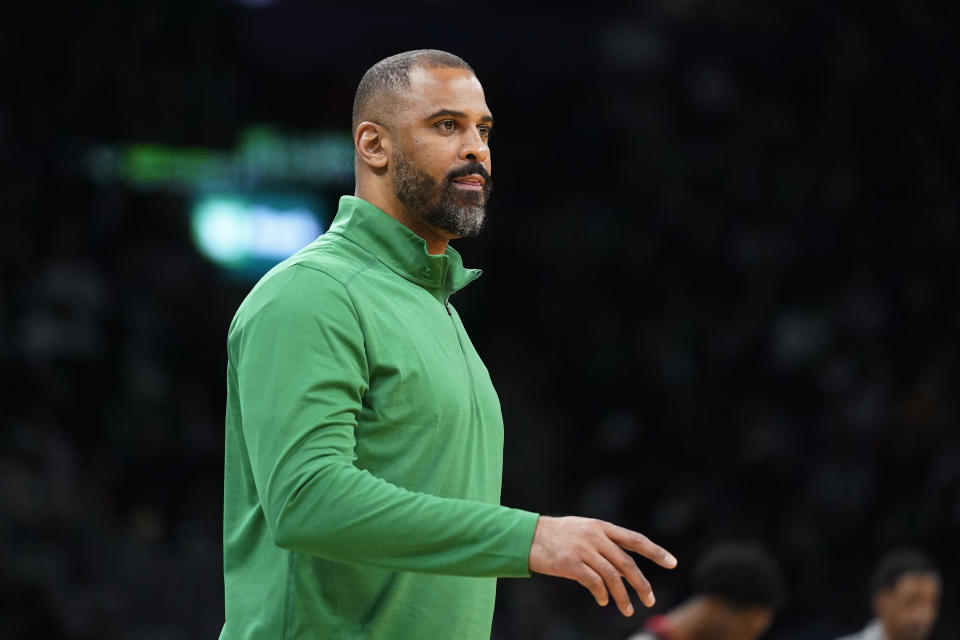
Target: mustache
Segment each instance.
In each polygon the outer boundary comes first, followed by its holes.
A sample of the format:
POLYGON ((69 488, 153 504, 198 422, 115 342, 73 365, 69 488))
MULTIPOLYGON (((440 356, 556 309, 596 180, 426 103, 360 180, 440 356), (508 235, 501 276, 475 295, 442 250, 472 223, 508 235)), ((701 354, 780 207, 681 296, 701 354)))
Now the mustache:
POLYGON ((447 175, 448 182, 460 177, 464 177, 473 174, 480 175, 484 180, 484 188, 489 188, 492 184, 492 180, 489 173, 483 165, 479 163, 473 162, 451 171, 447 175))

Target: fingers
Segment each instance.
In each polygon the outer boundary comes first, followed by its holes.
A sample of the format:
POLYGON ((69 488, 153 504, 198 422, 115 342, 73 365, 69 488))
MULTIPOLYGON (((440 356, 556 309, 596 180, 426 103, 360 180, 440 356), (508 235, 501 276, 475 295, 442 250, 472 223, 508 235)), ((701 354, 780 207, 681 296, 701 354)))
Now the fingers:
POLYGON ((653 606, 655 599, 650 583, 639 569, 635 560, 627 551, 633 551, 666 568, 674 568, 678 561, 667 551, 640 533, 606 522, 589 518, 569 517, 555 518, 540 516, 531 546, 528 564, 531 571, 576 580, 591 593, 599 605, 606 606, 611 597, 625 617, 634 613, 625 579, 646 606, 653 606))
POLYGON ((617 577, 619 585, 623 588, 622 582, 619 578, 623 576, 633 588, 645 606, 652 607, 655 603, 655 597, 651 585, 638 567, 634 559, 608 538, 600 547, 599 551, 618 573, 617 577))
POLYGON ((606 606, 608 602, 608 592, 603 578, 587 564, 583 563, 580 568, 579 574, 575 577, 576 581, 586 588, 592 594, 599 606, 606 606))
POLYGON ((665 549, 654 543, 642 534, 607 522, 602 522, 602 526, 610 539, 620 546, 640 554, 661 566, 670 569, 675 568, 677 564, 676 558, 665 549))
POLYGON ((629 596, 622 579, 622 574, 615 565, 600 553, 595 553, 588 561, 589 566, 602 578, 606 590, 613 598, 618 608, 624 616, 630 617, 634 612, 629 596))

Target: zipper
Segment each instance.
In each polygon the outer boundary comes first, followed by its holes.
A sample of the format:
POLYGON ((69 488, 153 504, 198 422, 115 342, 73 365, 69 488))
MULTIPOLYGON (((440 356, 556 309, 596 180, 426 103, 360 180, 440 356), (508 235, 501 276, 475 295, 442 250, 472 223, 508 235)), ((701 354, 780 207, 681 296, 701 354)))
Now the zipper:
MULTIPOLYGON (((477 387, 473 372, 471 367, 463 341, 463 337, 460 331, 457 327, 455 321, 452 321, 452 313, 450 313, 451 318, 460 348, 464 366, 469 381, 472 411, 476 412, 479 411, 478 406, 477 387)), ((447 304, 448 312, 450 312, 449 304, 447 304)))
POLYGON ((442 264, 444 265, 444 270, 441 279, 441 293, 444 305, 449 317, 452 317, 452 310, 449 301, 449 297, 447 285, 447 281, 449 274, 449 265, 445 260, 442 264))
POLYGON ((447 284, 447 280, 449 276, 449 270, 447 267, 441 279, 443 302, 449 316, 453 324, 453 328, 456 335, 463 359, 464 366, 466 370, 469 381, 471 393, 471 400, 473 412, 478 410, 477 387, 464 344, 462 335, 456 324, 452 319, 452 309, 449 303, 449 297, 447 284))

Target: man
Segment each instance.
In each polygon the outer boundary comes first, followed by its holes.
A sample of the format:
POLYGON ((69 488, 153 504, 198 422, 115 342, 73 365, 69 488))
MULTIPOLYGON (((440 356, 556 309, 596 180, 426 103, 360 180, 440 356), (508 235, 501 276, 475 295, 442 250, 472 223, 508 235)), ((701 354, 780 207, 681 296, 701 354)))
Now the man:
POLYGON ((923 640, 929 636, 938 614, 941 590, 941 580, 939 572, 931 558, 925 552, 912 548, 899 548, 887 552, 878 563, 872 576, 869 590, 874 619, 861 631, 840 640, 923 640))
POLYGON ((500 506, 503 425, 494 385, 448 298, 480 275, 464 266, 449 240, 476 234, 482 227, 491 186, 490 133, 494 122, 479 82, 466 62, 446 52, 423 50, 395 55, 376 64, 362 77, 354 103, 356 196, 344 196, 328 233, 266 274, 242 303, 229 329, 228 350, 224 528, 225 622, 221 639, 339 638, 486 639, 490 634, 496 577, 540 573, 577 580, 604 606, 611 597, 625 616, 633 613, 624 578, 648 607, 655 601, 650 586, 625 548, 670 568, 677 560, 642 535, 602 521, 574 517, 554 518, 500 506))
POLYGON ((629 640, 755 640, 765 632, 773 620, 775 609, 782 597, 783 583, 781 572, 773 558, 761 547, 744 543, 726 543, 715 547, 703 557, 694 570, 693 581, 693 595, 682 604, 665 614, 650 618, 641 633, 632 636, 629 640))

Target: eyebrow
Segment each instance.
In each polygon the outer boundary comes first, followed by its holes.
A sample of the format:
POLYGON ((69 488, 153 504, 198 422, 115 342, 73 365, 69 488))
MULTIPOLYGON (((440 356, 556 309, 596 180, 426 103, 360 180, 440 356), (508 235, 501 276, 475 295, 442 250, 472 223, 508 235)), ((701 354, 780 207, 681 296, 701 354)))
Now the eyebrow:
MULTIPOLYGON (((431 120, 438 117, 447 116, 462 119, 468 119, 468 115, 463 112, 447 109, 442 109, 426 117, 425 120, 431 120)), ((480 117, 480 121, 490 124, 494 123, 492 115, 488 114, 480 117)))

